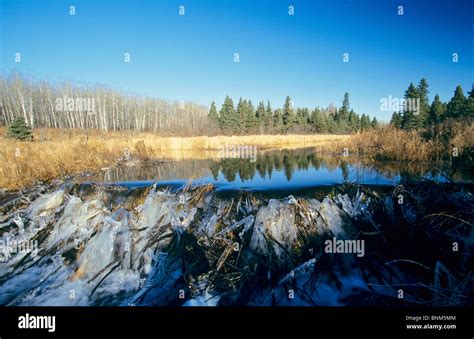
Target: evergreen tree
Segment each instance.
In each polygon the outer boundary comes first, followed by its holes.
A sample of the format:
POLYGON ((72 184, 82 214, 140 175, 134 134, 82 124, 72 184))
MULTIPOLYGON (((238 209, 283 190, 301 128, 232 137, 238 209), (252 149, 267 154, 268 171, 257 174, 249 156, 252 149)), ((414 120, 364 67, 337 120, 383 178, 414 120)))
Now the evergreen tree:
POLYGON ((474 88, 467 94, 469 95, 467 99, 464 115, 468 117, 474 117, 474 88))
POLYGON ((330 113, 325 116, 326 128, 327 133, 338 133, 338 126, 337 122, 334 118, 334 115, 330 113))
MULTIPOLYGON (((413 129, 417 127, 418 125, 417 117, 414 113, 413 110, 406 106, 407 107, 404 107, 403 117, 402 128, 405 129, 413 129)), ((404 98, 407 100, 418 99, 419 97, 418 89, 415 87, 413 83, 410 83, 410 84, 408 88, 405 92, 404 98)))
MULTIPOLYGON (((344 120, 336 120, 333 128, 332 133, 341 134, 345 134, 349 132, 350 128, 349 123, 347 119, 342 119, 344 120)), ((369 122, 370 124, 370 121, 369 122)))
POLYGON ((462 88, 459 84, 456 88, 454 95, 450 102, 448 103, 446 111, 446 117, 454 118, 458 118, 464 115, 466 106, 466 99, 463 92, 462 88))
POLYGON ((282 109, 279 108, 274 112, 273 117, 273 124, 274 128, 277 132, 281 132, 284 130, 283 117, 283 113, 282 109))
POLYGON ((434 99, 431 105, 429 117, 429 122, 430 124, 434 124, 439 123, 443 119, 445 112, 446 109, 444 104, 442 103, 438 94, 436 94, 434 99))
POLYGON ((245 101, 244 109, 245 111, 245 119, 244 123, 246 132, 253 132, 257 129, 258 123, 257 118, 255 114, 255 109, 253 105, 251 100, 247 101, 249 102, 245 101))
POLYGON ((302 109, 302 118, 304 123, 302 124, 305 125, 309 124, 310 115, 309 110, 309 109, 305 107, 305 108, 302 109))
POLYGON ((343 99, 342 106, 338 112, 336 116, 336 120, 341 121, 348 121, 349 115, 350 104, 349 99, 349 94, 346 92, 343 99))
POLYGON ((218 125, 219 123, 219 118, 216 107, 214 100, 211 104, 208 116, 212 122, 218 125))
POLYGON ((25 120, 20 117, 16 117, 11 123, 8 127, 7 133, 7 137, 10 137, 15 138, 19 140, 32 140, 32 135, 30 126, 26 124, 25 120))
POLYGON ((220 111, 219 122, 220 120, 220 127, 225 130, 233 131, 237 129, 239 125, 239 121, 235 111, 233 102, 231 98, 227 95, 220 111))
POLYGON ((370 118, 368 115, 364 114, 362 114, 361 119, 361 129, 366 130, 371 128, 372 127, 371 123, 370 118))
POLYGON ((373 117, 371 124, 371 127, 374 128, 378 128, 379 126, 378 122, 376 118, 377 117, 373 117))
POLYGON ((283 117, 282 115, 283 121, 283 126, 285 130, 288 130, 290 128, 294 121, 293 110, 291 106, 291 100, 289 96, 287 96, 285 102, 283 109, 283 117))
POLYGON ((417 89, 418 95, 420 100, 419 113, 416 120, 416 128, 424 128, 428 124, 430 109, 429 99, 428 96, 429 92, 428 88, 428 84, 425 78, 422 78, 419 83, 417 89))
POLYGON ((317 133, 326 133, 328 132, 325 118, 324 118, 323 114, 319 108, 315 108, 317 109, 314 109, 311 115, 310 121, 313 128, 317 133))
POLYGON ((307 108, 299 108, 297 109, 296 118, 296 122, 298 125, 303 127, 307 125, 309 120, 309 113, 307 108))
POLYGON ((264 119, 265 127, 266 129, 270 129, 270 128, 273 123, 273 114, 270 103, 271 102, 267 101, 267 104, 265 112, 265 121, 264 119))
POLYGON ((394 112, 392 115, 390 122, 391 125, 397 128, 402 128, 403 120, 403 118, 400 112, 394 112))
POLYGON ((299 126, 303 125, 303 112, 302 108, 298 108, 296 113, 296 117, 295 121, 299 126))
POLYGON ((240 97, 236 109, 236 115, 238 118, 238 124, 234 130, 235 132, 239 132, 241 133, 246 131, 246 127, 247 113, 248 104, 246 100, 242 99, 242 97, 240 97))
POLYGON ((264 101, 260 101, 257 107, 256 114, 256 118, 259 129, 261 133, 266 130, 265 123, 266 119, 266 115, 264 101))
POLYGON ((350 113, 349 111, 349 117, 348 119, 349 123, 349 127, 351 131, 356 131, 360 129, 360 119, 358 115, 351 109, 350 113))

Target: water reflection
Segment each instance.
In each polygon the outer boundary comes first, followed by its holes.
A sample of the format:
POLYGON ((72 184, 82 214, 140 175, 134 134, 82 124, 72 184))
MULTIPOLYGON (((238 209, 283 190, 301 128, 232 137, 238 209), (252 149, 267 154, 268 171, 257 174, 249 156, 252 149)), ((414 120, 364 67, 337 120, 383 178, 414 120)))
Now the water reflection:
MULTIPOLYGON (((234 182, 238 176, 242 181, 251 180, 258 174, 263 179, 271 179, 273 170, 283 171, 288 181, 292 180, 294 173, 311 169, 319 170, 340 171, 342 181, 359 180, 364 173, 375 172, 388 179, 413 180, 419 180, 426 178, 438 181, 443 181, 447 179, 430 163, 414 163, 386 162, 376 161, 366 158, 337 155, 328 156, 315 153, 312 149, 299 149, 297 150, 285 150, 266 153, 259 156, 256 162, 252 162, 240 159, 227 159, 212 163, 210 168, 214 179, 218 180, 220 171, 228 182, 234 182)), ((452 169, 443 173, 456 181, 472 180, 468 172, 464 173, 458 169, 452 169)))
MULTIPOLYGON (((98 180, 108 182, 128 182, 147 181, 178 182, 192 179, 197 182, 210 183, 230 188, 271 189, 276 189, 286 187, 302 187, 338 184, 346 182, 355 182, 363 184, 384 185, 395 185, 406 180, 421 180, 425 178, 441 182, 447 181, 446 177, 441 174, 439 170, 434 168, 432 164, 388 162, 375 161, 367 158, 353 156, 331 155, 322 155, 311 148, 305 149, 270 151, 259 154, 255 162, 248 159, 224 159, 220 160, 202 159, 192 159, 163 163, 151 166, 122 167, 110 169, 102 173, 98 180)), ((456 181, 472 181, 472 174, 454 169, 443 173, 456 181)))

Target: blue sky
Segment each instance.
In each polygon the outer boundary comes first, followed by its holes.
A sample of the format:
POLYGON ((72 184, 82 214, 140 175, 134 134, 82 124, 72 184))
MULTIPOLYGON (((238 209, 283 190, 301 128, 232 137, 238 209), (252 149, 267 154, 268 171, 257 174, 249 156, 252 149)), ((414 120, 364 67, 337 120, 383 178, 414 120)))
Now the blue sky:
POLYGON ((66 80, 88 84, 104 84, 110 87, 161 98, 195 101, 207 105, 213 100, 220 106, 227 93, 236 100, 241 96, 256 101, 269 99, 273 106, 282 106, 286 95, 292 96, 295 106, 324 107, 331 103, 340 106, 345 91, 350 93, 351 105, 356 112, 375 115, 381 120, 388 121, 392 112, 380 112, 380 99, 389 96, 400 97, 410 82, 417 82, 424 76, 430 85, 430 99, 438 92, 443 100, 450 100, 456 85, 461 84, 465 91, 470 90, 474 80, 474 0, 324 0, 302 1, 263 0, 219 1, 196 0, 140 1, 46 0, 40 1, 0 0, 0 67, 2 74, 14 71, 55 82, 66 80), (76 16, 69 15, 69 5, 76 5, 76 16), (397 5, 404 5, 404 16, 397 15, 397 5), (22 63, 14 63, 16 52, 21 52, 22 63), (123 62, 124 53, 131 53, 131 63, 123 62), (180 17, 178 10, 179 5, 185 5, 185 15, 180 17), (288 5, 294 5, 295 15, 288 15, 288 5), (451 62, 454 51, 459 55, 458 63, 451 62), (240 63, 234 63, 234 53, 240 53, 240 63), (349 52, 349 63, 343 63, 343 55, 349 52))

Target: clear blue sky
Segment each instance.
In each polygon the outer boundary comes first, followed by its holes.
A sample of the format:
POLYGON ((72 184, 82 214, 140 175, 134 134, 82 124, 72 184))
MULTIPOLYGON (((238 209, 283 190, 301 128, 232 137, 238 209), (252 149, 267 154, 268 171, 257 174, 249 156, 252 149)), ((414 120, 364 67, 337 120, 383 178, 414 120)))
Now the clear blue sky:
POLYGON ((470 90, 474 80, 474 0, 315 0, 311 1, 293 0, 216 1, 200 0, 137 1, 47 0, 40 1, 0 0, 0 65, 2 74, 16 71, 53 82, 67 80, 90 84, 100 83, 116 88, 156 97, 181 100, 191 100, 207 105, 213 100, 220 106, 226 93, 236 100, 241 96, 256 101, 269 99, 274 107, 283 105, 285 95, 292 97, 295 106, 324 107, 331 103, 340 106, 345 91, 350 93, 351 106, 359 113, 375 114, 379 119, 387 121, 392 112, 380 112, 380 99, 389 95, 400 97, 410 82, 426 77, 430 86, 430 99, 438 92, 443 100, 450 100, 456 85, 461 84, 465 91, 470 90), (178 5, 185 5, 185 16, 178 16, 178 5), (14 63, 15 52, 21 52, 22 63, 14 63), (76 16, 69 16, 70 4, 76 5, 76 16), (295 5, 295 16, 288 15, 288 5, 295 5), (131 53, 131 63, 124 63, 123 54, 131 53), (404 16, 397 16, 397 7, 404 5, 404 16), (459 63, 452 63, 453 52, 459 53, 459 63), (342 55, 349 52, 349 63, 342 63, 342 55), (240 63, 234 63, 233 54, 240 53, 240 63))

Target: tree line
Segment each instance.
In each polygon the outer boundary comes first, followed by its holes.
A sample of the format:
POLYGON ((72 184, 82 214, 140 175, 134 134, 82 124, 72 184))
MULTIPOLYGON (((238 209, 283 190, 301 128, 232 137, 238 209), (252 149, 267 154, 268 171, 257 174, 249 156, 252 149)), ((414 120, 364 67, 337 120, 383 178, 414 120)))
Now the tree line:
POLYGON ((53 85, 46 81, 35 81, 20 74, 13 74, 6 76, 0 74, 0 125, 9 125, 17 118, 21 118, 32 128, 42 127, 59 128, 78 128, 82 129, 91 128, 106 131, 119 131, 124 130, 166 132, 180 134, 203 134, 207 129, 207 107, 190 102, 171 101, 129 94, 102 86, 87 87, 69 83, 53 85))
POLYGON ((215 128, 221 131, 234 134, 273 133, 286 133, 293 132, 343 134, 374 128, 378 126, 377 118, 372 119, 366 114, 359 115, 350 107, 349 94, 345 93, 340 109, 331 105, 324 109, 317 107, 311 111, 307 108, 298 107, 294 110, 291 99, 288 95, 282 108, 273 109, 269 101, 260 101, 255 109, 251 100, 244 99, 240 98, 236 106, 229 95, 226 96, 219 112, 214 102, 212 101, 208 115, 215 128))
POLYGON ((358 115, 350 106, 349 94, 345 93, 341 108, 330 105, 326 108, 317 107, 312 110, 303 107, 293 108, 291 98, 287 96, 283 107, 273 109, 269 101, 261 101, 255 108, 251 100, 241 99, 235 106, 230 96, 226 97, 219 112, 212 101, 210 108, 192 102, 172 101, 127 93, 103 86, 86 86, 67 82, 52 84, 47 81, 38 81, 16 73, 0 76, 0 126, 8 126, 20 118, 31 128, 45 127, 49 128, 96 129, 106 131, 123 131, 128 130, 140 132, 147 131, 179 135, 203 135, 211 133, 237 134, 270 133, 318 133, 341 134, 374 128, 378 126, 376 118, 371 119, 367 114, 358 115))
POLYGON ((428 96, 429 93, 427 80, 423 78, 416 87, 413 83, 410 83, 404 94, 404 100, 419 100, 419 110, 415 111, 406 105, 399 112, 394 112, 391 118, 390 124, 398 128, 407 130, 416 129, 422 129, 430 126, 437 125, 449 120, 471 121, 474 116, 474 88, 465 96, 462 88, 459 84, 455 90, 453 96, 449 102, 442 102, 438 94, 435 95, 434 99, 430 104, 428 96))

